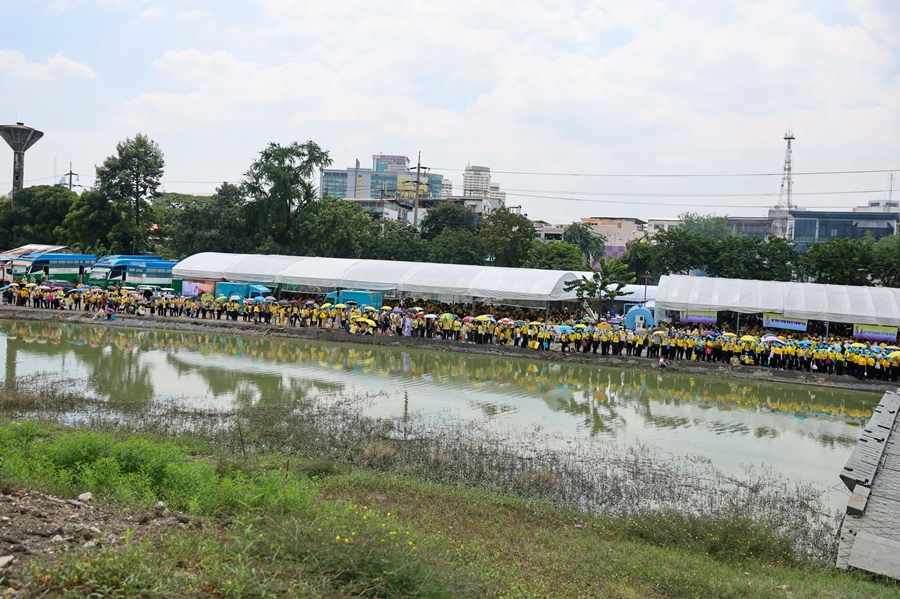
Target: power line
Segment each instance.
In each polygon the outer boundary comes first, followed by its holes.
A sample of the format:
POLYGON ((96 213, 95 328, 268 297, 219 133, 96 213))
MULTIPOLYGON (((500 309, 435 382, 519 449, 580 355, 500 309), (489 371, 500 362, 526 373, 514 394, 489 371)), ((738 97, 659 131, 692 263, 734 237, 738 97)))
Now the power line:
MULTIPOLYGON (((721 204, 695 203, 697 204, 679 202, 677 203, 653 202, 646 202, 632 201, 631 204, 645 206, 659 206, 678 207, 683 206, 711 208, 769 208, 774 206, 757 204, 751 205, 721 204)), ((575 197, 565 197, 506 192, 508 196, 551 200, 594 203, 613 204, 621 204, 621 201, 575 197)), ((726 194, 721 195, 701 196, 702 197, 731 197, 726 194)), ((866 213, 859 213, 863 215, 866 213)))
MULTIPOLYGON (((760 173, 735 173, 713 174, 673 174, 655 173, 633 174, 598 173, 564 173, 491 170, 492 174, 547 176, 619 178, 704 178, 747 177, 782 177, 784 172, 760 173)), ((889 173, 899 171, 900 167, 890 169, 857 170, 839 171, 797 172, 792 172, 792 176, 811 175, 835 175, 858 174, 889 173)), ((466 169, 455 169, 443 167, 434 167, 434 171, 445 171, 464 172, 466 169)))
MULTIPOLYGON (((562 191, 515 189, 504 188, 500 191, 515 195, 510 192, 521 192, 547 194, 581 195, 607 197, 671 197, 675 198, 732 197, 777 197, 780 193, 651 193, 629 192, 595 192, 573 191, 562 191)), ((793 196, 845 195, 854 194, 869 194, 886 193, 887 189, 881 190, 859 190, 837 191, 807 192, 792 193, 793 196)))

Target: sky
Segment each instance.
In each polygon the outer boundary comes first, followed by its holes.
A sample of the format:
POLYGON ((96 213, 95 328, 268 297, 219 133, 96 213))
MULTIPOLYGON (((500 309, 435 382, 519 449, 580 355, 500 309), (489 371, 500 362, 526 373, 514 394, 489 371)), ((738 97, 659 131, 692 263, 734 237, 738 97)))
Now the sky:
MULTIPOLYGON (((395 1, 247 0, 1 0, 0 19, 6 32, 0 42, 0 123, 21 121, 46 133, 26 155, 26 185, 50 184, 72 168, 85 188, 93 184, 94 169, 125 139, 143 132, 158 143, 166 156, 165 191, 210 195, 222 181, 237 182, 266 144, 312 140, 329 151, 335 168, 370 165, 373 153, 402 153, 452 180, 459 191, 466 164, 489 166, 508 199, 531 218, 562 224, 586 216, 673 217, 686 211, 759 217, 778 202, 787 128, 793 130, 794 204, 809 208, 846 209, 886 197, 890 170, 900 168, 900 4, 895 0, 637 0, 395 1), (882 171, 839 174, 804 174, 836 171, 882 171)), ((12 152, 0 147, 0 190, 11 188, 12 152)))

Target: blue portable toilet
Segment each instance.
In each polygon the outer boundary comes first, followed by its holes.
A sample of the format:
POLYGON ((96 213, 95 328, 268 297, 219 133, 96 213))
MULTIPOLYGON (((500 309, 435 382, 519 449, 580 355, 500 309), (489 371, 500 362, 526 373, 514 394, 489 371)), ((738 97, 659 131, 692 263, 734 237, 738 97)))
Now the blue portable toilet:
POLYGON ((625 327, 629 329, 648 328, 654 326, 654 320, 652 312, 648 309, 643 307, 632 307, 628 312, 625 318, 625 327))

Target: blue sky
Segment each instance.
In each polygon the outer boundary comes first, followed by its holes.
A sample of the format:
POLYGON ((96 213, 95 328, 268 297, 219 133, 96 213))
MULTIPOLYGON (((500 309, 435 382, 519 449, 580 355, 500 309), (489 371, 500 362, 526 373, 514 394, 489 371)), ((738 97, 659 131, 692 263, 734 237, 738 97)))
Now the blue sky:
MULTIPOLYGON (((701 174, 780 172, 787 126, 796 132, 794 162, 797 172, 900 169, 900 6, 893 0, 699 1, 422 1, 368 2, 184 0, 3 0, 0 19, 9 25, 0 46, 0 122, 24 121, 46 133, 26 157, 26 181, 46 184, 67 170, 70 160, 84 185, 91 185, 94 166, 114 151, 116 142, 142 131, 158 142, 166 155, 166 191, 211 193, 220 181, 237 181, 265 143, 314 140, 331 152, 336 167, 370 163, 373 152, 423 153, 423 163, 462 184, 461 170, 469 163, 491 166, 510 204, 521 204, 530 217, 561 223, 592 215, 670 217, 686 210, 760 216, 776 198, 780 184, 779 177, 726 177, 668 178, 559 176, 563 173, 628 175, 652 173, 701 174), (752 194, 747 196, 707 197, 702 194, 752 194)), ((848 208, 885 195, 887 173, 796 177, 796 204, 809 207, 848 208), (877 193, 816 195, 820 192, 863 190, 877 193)), ((0 150, 0 188, 10 188, 12 155, 0 150)))

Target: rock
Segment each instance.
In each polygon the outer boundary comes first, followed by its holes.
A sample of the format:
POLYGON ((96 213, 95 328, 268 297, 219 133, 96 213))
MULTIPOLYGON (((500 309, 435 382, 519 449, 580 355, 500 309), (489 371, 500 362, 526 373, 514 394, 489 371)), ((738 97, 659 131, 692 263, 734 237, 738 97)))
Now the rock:
POLYGON ((101 535, 101 531, 102 532, 98 527, 94 526, 93 526, 89 529, 93 534, 97 535, 101 535))
POLYGON ((4 522, 9 522, 11 518, 4 516, 0 519, 1 520, 4 522))
POLYGON ((10 564, 13 560, 14 562, 15 557, 11 555, 8 555, 0 557, 0 568, 3 568, 10 564))
POLYGON ((154 507, 157 510, 163 511, 166 507, 165 503, 162 501, 157 501, 154 507))
POLYGON ((80 507, 84 505, 81 501, 75 500, 69 500, 67 503, 77 507, 80 507))
POLYGON ((187 524, 191 521, 189 517, 183 514, 176 514, 176 518, 180 523, 187 524))
POLYGON ((94 540, 89 540, 82 545, 83 548, 87 549, 95 547, 98 543, 94 540))
POLYGON ((91 500, 93 496, 91 492, 87 492, 80 494, 77 499, 81 502, 87 502, 91 500))
POLYGON ((64 541, 64 539, 61 535, 57 534, 52 537, 51 540, 52 543, 60 543, 64 541))

